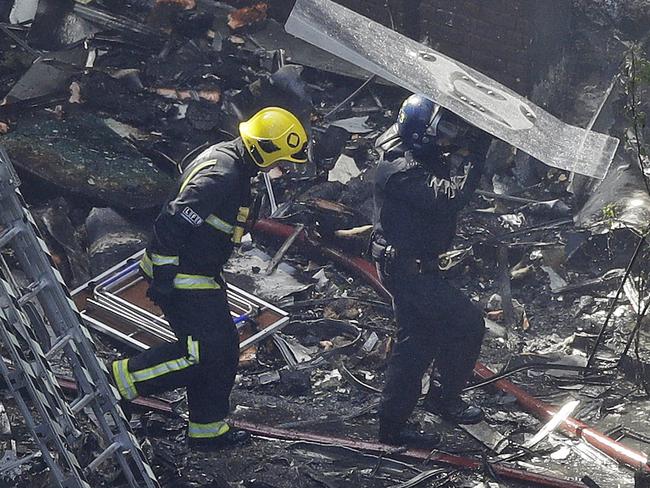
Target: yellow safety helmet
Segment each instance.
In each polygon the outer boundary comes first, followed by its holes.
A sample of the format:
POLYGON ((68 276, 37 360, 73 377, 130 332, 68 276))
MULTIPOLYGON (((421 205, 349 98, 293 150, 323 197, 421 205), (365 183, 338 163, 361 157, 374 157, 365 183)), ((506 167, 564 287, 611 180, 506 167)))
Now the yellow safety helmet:
POLYGON ((275 107, 269 107, 261 110, 247 121, 240 123, 239 128, 239 133, 246 148, 256 164, 263 168, 270 166, 279 161, 289 161, 295 163, 307 163, 308 136, 301 122, 291 113, 283 108, 275 107))

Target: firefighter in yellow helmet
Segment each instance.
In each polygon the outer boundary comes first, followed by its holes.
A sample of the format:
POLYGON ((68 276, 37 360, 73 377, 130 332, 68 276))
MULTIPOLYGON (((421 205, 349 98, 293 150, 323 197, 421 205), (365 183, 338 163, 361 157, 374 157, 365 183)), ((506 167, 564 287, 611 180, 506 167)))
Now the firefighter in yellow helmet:
POLYGON ((131 400, 140 395, 148 395, 186 386, 189 411, 188 443, 191 448, 211 450, 242 441, 247 437, 244 432, 231 430, 225 419, 229 411, 229 397, 234 381, 239 356, 238 335, 230 313, 221 272, 235 245, 240 242, 247 219, 250 199, 250 178, 260 171, 267 171, 284 161, 307 163, 308 136, 303 126, 295 116, 283 108, 267 107, 239 126, 240 138, 211 146, 184 167, 176 186, 154 223, 153 235, 140 264, 142 274, 150 281, 149 296, 163 311, 177 338, 176 342, 157 346, 130 358, 114 361, 111 372, 123 400, 131 400))

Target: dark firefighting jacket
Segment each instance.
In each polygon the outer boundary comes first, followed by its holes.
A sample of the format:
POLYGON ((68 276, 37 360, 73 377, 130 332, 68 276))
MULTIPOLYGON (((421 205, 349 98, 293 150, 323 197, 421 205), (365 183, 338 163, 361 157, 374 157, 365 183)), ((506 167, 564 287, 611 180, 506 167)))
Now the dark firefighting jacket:
POLYGON ((376 169, 374 187, 374 239, 381 241, 382 245, 391 245, 399 256, 433 260, 448 249, 456 233, 457 215, 468 202, 479 183, 485 156, 490 139, 484 135, 480 144, 480 156, 470 153, 464 157, 455 176, 450 176, 450 171, 440 148, 435 147, 418 154, 406 149, 402 143, 396 143, 394 137, 378 140, 382 156, 376 169))
POLYGON ((175 289, 207 290, 222 288, 221 272, 235 245, 241 240, 248 215, 248 206, 250 202, 250 178, 259 171, 249 158, 241 140, 237 138, 233 141, 214 145, 202 152, 184 168, 172 195, 164 205, 154 224, 153 235, 140 265, 142 270, 152 281, 151 288, 156 293, 168 293, 175 289))

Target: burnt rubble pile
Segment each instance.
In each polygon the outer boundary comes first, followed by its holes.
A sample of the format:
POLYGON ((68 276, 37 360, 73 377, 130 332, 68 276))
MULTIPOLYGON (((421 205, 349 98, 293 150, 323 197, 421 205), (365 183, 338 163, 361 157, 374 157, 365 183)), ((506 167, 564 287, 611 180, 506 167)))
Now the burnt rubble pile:
MULTIPOLYGON (((254 186, 261 199, 259 221, 225 268, 229 283, 287 312, 287 325, 242 352, 232 404, 232 422, 256 435, 251 444, 209 456, 189 452, 184 443, 185 399, 181 391, 135 405, 131 423, 163 486, 265 487, 510 486, 648 486, 629 464, 584 436, 592 427, 635 452, 649 452, 650 434, 644 418, 650 403, 650 348, 647 325, 650 250, 643 239, 650 219, 647 154, 638 154, 649 135, 630 111, 630 42, 638 41, 634 56, 641 70, 647 69, 648 28, 635 1, 616 9, 608 2, 574 1, 574 47, 557 78, 522 94, 541 105, 556 88, 552 112, 563 120, 622 138, 621 147, 603 182, 544 165, 498 140, 492 143, 479 193, 462 216, 453 249, 440 258, 447 277, 483 308, 488 330, 476 371, 476 383, 504 370, 504 381, 482 388, 468 388, 467 395, 486 409, 486 422, 462 429, 417 409, 416 420, 422 429, 442 432, 444 452, 392 451, 375 443, 378 404, 394 329, 390 299, 374 275, 366 251, 372 220, 372 180, 377 158, 375 139, 392 124, 406 91, 287 34, 282 27, 292 2, 187 0, 21 1, 0 3, 0 145, 6 149, 22 180, 21 189, 69 288, 96 284, 96 276, 145 248, 153 219, 173 184, 180 164, 211 144, 235 137, 239 123, 264 106, 276 105, 292 110, 311 131, 310 164, 270 176, 277 209, 261 177, 254 186), (568 420, 535 437, 555 411, 575 400, 568 420), (509 469, 540 475, 540 479, 517 478, 509 469)), ((5 459, 36 450, 8 394, 0 405, 0 437, 5 459)), ((0 486, 52 486, 44 465, 36 458, 30 463, 0 472, 0 486)), ((106 362, 131 352, 134 344, 94 331, 99 357, 106 362)), ((635 74, 636 112, 648 111, 650 86, 642 72, 635 74)), ((98 475, 97 486, 125 486, 118 469, 106 467, 98 475)), ((85 451, 97 450, 93 424, 88 422, 85 451)), ((433 371, 423 382, 423 393, 436 381, 433 371)), ((11 268, 12 254, 2 253, 11 268)))

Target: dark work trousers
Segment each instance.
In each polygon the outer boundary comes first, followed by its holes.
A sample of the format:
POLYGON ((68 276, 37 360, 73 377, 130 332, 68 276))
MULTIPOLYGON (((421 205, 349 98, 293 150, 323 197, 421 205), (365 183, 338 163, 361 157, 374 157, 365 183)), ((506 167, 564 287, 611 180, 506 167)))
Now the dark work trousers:
POLYGON ((397 325, 397 335, 388 366, 381 404, 380 421, 385 428, 398 428, 406 423, 417 403, 421 390, 421 382, 423 375, 434 359, 440 378, 443 398, 454 398, 460 395, 471 374, 475 363, 479 355, 485 328, 482 312, 462 293, 451 285, 437 272, 422 274, 404 274, 395 269, 389 277, 381 277, 393 297, 393 304, 397 325))
MULTIPOLYGON (((161 345, 140 353, 128 360, 126 377, 134 390, 131 395, 148 395, 186 386, 191 429, 193 423, 206 424, 222 421, 229 412, 229 398, 234 382, 239 356, 239 337, 230 313, 225 290, 174 290, 171 296, 159 304, 177 337, 177 342, 161 345)), ((125 396, 122 387, 119 391, 125 396)))

